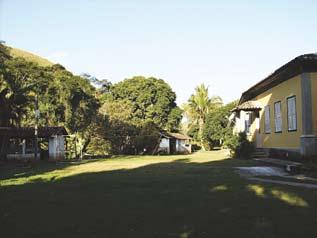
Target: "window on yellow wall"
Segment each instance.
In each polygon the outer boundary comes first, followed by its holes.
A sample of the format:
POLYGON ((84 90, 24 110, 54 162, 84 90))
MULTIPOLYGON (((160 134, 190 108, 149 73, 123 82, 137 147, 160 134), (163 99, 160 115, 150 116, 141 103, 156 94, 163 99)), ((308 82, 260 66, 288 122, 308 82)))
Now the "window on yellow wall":
POLYGON ((296 97, 294 96, 287 98, 287 107, 288 125, 288 131, 296 131, 297 129, 297 124, 296 101, 296 97))
POLYGON ((264 112, 265 119, 264 124, 264 129, 265 133, 269 133, 271 132, 270 121, 270 108, 268 104, 266 107, 265 105, 264 112))
POLYGON ((281 106, 281 102, 279 101, 280 102, 276 102, 274 105, 275 126, 275 132, 282 132, 282 117, 281 106))
POLYGON ((251 122, 252 116, 251 118, 252 114, 251 112, 247 112, 245 115, 245 132, 246 134, 250 134, 251 122))

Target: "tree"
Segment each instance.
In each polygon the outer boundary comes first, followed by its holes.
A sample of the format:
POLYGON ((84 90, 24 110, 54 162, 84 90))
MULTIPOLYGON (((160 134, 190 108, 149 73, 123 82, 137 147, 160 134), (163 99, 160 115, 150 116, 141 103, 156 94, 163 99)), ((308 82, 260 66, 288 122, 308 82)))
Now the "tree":
POLYGON ((133 114, 133 105, 130 101, 124 100, 110 100, 112 101, 108 101, 102 105, 99 111, 102 115, 106 116, 110 121, 117 120, 119 120, 133 123, 132 112, 133 114))
POLYGON ((166 125, 166 129, 171 132, 178 132, 180 129, 180 123, 183 117, 183 110, 178 107, 174 107, 171 111, 168 116, 167 124, 166 125))
POLYGON ((180 120, 182 114, 181 110, 177 106, 175 101, 176 99, 176 94, 172 90, 168 84, 161 79, 152 78, 147 78, 140 76, 122 81, 113 85, 110 89, 110 98, 108 101, 112 101, 129 102, 132 107, 131 119, 136 123, 140 123, 147 120, 151 120, 160 128, 165 129, 169 126, 175 128, 180 120), (169 115, 173 112, 173 116, 169 115))
MULTIPOLYGON (((6 126, 4 127, 15 126, 19 126, 23 123, 23 119, 27 117, 28 109, 31 104, 32 95, 29 93, 34 89, 34 84, 32 81, 32 77, 37 68, 36 64, 28 62, 21 58, 14 58, 9 55, 9 51, 4 45, 0 44, 0 126, 6 126)), ((7 146, 9 138, 4 136, 0 138, 0 157, 4 157, 6 153, 7 146)))
POLYGON ((231 113, 231 110, 236 106, 236 102, 234 102, 227 104, 227 105, 216 108, 209 113, 207 114, 205 123, 203 129, 203 133, 202 133, 204 141, 206 141, 211 148, 215 146, 221 146, 225 140, 228 135, 231 135, 232 128, 228 126, 229 124, 229 117, 231 113))
POLYGON ((112 87, 112 83, 107 79, 98 79, 98 78, 87 73, 83 73, 82 75, 81 73, 81 77, 86 78, 92 85, 96 87, 101 94, 108 93, 110 90, 111 85, 112 87))
POLYGON ((177 131, 182 117, 182 110, 177 106, 175 101, 176 97, 175 93, 171 90, 170 86, 161 79, 151 78, 147 78, 139 76, 118 83, 111 86, 109 92, 105 93, 105 97, 101 96, 104 102, 99 111, 106 117, 107 124, 105 137, 110 141, 113 153, 150 153, 154 150, 158 143, 159 135, 159 131, 165 129, 171 131, 177 131))
MULTIPOLYGON (((96 96, 96 90, 86 78, 74 75, 59 64, 47 67, 42 67, 32 61, 27 61, 23 58, 15 58, 10 56, 8 48, 0 44, 0 126, 33 126, 35 118, 34 114, 35 100, 35 96, 38 97, 40 113, 39 126, 65 126, 69 132, 78 134, 85 149, 92 135, 90 127, 96 120, 100 104, 96 96)), ((5 139, 0 138, 0 149, 6 147, 5 139)))
POLYGON ((196 88, 194 94, 192 94, 188 101, 188 103, 184 105, 184 110, 187 117, 189 121, 189 131, 191 127, 198 127, 198 134, 196 137, 199 141, 203 149, 205 150, 204 139, 202 132, 203 134, 203 129, 206 119, 207 114, 212 110, 213 110, 221 105, 222 105, 222 101, 220 97, 214 97, 210 98, 209 95, 208 87, 207 87, 203 84, 202 84, 197 87, 196 88))
POLYGON ((132 103, 130 101, 120 100, 116 101, 110 101, 106 103, 100 108, 100 112, 106 117, 105 138, 110 142, 111 148, 112 153, 119 154, 128 154, 147 153, 151 153, 154 149, 158 142, 159 136, 159 129, 153 121, 149 119, 141 121, 132 117, 133 107, 132 103))
POLYGON ((22 120, 27 116, 27 108, 30 106, 32 97, 31 93, 34 89, 34 85, 33 76, 37 66, 33 63, 28 62, 21 58, 10 58, 5 60, 3 65, 4 67, 0 76, 0 126, 4 126, 21 125, 22 120))

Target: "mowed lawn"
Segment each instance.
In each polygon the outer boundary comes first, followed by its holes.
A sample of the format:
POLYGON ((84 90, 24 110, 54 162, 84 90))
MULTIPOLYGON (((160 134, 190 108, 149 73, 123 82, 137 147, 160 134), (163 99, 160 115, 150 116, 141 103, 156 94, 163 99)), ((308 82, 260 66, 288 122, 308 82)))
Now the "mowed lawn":
POLYGON ((178 237, 182 238, 191 237, 266 237, 317 237, 317 191, 286 186, 255 183, 240 177, 235 171, 234 167, 259 165, 253 161, 227 159, 224 151, 214 151, 212 152, 200 152, 185 156, 131 156, 85 162, 81 164, 57 164, 39 163, 29 168, 7 165, 0 167, 0 237, 142 237, 151 238, 178 237))

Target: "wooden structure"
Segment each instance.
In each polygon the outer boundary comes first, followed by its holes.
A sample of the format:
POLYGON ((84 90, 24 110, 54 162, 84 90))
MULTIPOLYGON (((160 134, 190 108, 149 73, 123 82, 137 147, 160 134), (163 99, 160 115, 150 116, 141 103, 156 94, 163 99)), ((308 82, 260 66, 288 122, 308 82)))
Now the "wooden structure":
POLYGON ((68 134, 64 127, 46 127, 38 127, 38 137, 42 142, 46 142, 48 146, 45 154, 45 150, 38 150, 37 156, 35 156, 35 144, 37 140, 35 136, 35 127, 0 127, 0 132, 1 142, 0 149, 1 154, 4 154, 7 159, 30 160, 37 158, 43 158, 47 157, 51 160, 59 160, 65 158, 65 136, 68 134))
POLYGON ((191 142, 192 138, 188 136, 179 133, 163 132, 161 134, 161 138, 158 150, 158 153, 175 154, 190 154, 191 152, 191 142))

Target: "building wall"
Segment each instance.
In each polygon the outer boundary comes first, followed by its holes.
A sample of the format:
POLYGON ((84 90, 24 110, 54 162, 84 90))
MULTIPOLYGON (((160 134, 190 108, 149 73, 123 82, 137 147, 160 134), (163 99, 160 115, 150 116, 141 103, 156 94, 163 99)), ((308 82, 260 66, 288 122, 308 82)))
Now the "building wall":
POLYGON ((49 159, 52 160, 56 160, 63 159, 65 156, 65 140, 63 136, 54 136, 56 137, 51 137, 49 140, 49 159))
POLYGON ((162 138, 159 146, 159 150, 162 151, 167 151, 165 152, 170 153, 170 143, 168 138, 162 138))
POLYGON ((190 143, 185 143, 188 141, 184 140, 176 139, 176 152, 179 153, 191 153, 191 147, 190 143))
POLYGON ((233 129, 233 132, 236 134, 247 131, 246 130, 246 128, 245 121, 247 117, 247 114, 251 114, 248 116, 252 118, 249 119, 251 120, 250 133, 247 134, 247 136, 250 141, 254 140, 255 135, 254 135, 257 129, 256 120, 256 114, 257 113, 253 112, 240 111, 238 116, 236 116, 235 121, 235 125, 233 129))
POLYGON ((313 126, 314 134, 317 135, 317 73, 311 73, 311 81, 312 99, 312 110, 313 122, 313 126))
POLYGON ((245 130, 245 121, 244 123, 246 112, 244 111, 240 111, 239 114, 239 116, 235 118, 235 122, 234 133, 235 133, 239 134, 238 133, 246 131, 245 130))
MULTIPOLYGON (((263 106, 270 105, 270 121, 271 133, 267 134, 265 133, 264 126, 265 121, 264 118, 264 108, 260 112, 260 134, 263 148, 287 148, 298 149, 300 146, 300 137, 302 134, 302 122, 301 107, 302 103, 301 94, 301 79, 299 75, 288 80, 283 82, 276 86, 259 95, 253 99, 259 101, 263 106), (287 106, 287 98, 292 96, 296 96, 297 125, 297 131, 288 132, 287 106), (282 113, 282 133, 275 133, 274 108, 274 103, 280 101, 281 101, 282 113)), ((251 128, 251 132, 253 136, 251 140, 256 140, 256 135, 255 131, 256 125, 255 126, 256 121, 253 120, 251 128)))

